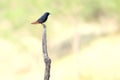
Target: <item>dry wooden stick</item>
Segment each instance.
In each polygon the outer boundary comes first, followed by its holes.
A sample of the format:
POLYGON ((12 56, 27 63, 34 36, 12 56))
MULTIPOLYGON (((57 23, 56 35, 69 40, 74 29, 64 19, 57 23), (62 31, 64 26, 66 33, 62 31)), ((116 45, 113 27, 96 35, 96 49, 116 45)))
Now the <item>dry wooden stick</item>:
POLYGON ((49 80, 50 76, 50 72, 51 64, 51 60, 48 55, 47 49, 47 45, 46 34, 46 25, 44 24, 42 24, 44 31, 43 29, 42 40, 42 45, 43 55, 45 66, 44 80, 49 80))

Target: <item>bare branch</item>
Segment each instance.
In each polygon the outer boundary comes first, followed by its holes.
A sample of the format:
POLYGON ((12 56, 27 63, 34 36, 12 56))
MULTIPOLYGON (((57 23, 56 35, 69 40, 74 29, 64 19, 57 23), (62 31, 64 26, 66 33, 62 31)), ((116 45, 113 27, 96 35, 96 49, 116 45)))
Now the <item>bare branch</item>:
POLYGON ((42 40, 42 45, 43 55, 45 66, 44 80, 49 80, 50 76, 50 72, 51 64, 51 60, 48 55, 47 49, 47 45, 46 34, 46 25, 44 24, 42 24, 44 31, 43 29, 42 40))

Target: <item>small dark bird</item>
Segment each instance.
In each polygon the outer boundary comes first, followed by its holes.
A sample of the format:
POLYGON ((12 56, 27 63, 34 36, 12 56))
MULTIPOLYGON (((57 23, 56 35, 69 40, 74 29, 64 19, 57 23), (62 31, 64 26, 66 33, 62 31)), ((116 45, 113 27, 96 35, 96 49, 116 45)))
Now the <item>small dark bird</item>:
POLYGON ((41 24, 45 22, 46 22, 47 19, 50 13, 49 12, 45 12, 38 20, 30 24, 41 24))

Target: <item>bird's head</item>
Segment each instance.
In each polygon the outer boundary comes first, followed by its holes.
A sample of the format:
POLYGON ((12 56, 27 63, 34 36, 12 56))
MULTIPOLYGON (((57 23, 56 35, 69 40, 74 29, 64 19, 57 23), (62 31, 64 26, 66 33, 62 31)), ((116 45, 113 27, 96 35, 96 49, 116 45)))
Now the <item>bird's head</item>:
POLYGON ((46 15, 50 15, 50 13, 49 12, 45 12, 46 15))

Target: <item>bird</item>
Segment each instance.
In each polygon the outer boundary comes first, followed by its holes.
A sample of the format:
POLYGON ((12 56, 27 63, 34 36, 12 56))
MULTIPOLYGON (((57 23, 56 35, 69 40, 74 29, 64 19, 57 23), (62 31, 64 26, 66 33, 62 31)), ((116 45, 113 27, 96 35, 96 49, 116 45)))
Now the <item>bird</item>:
POLYGON ((49 12, 45 12, 37 21, 30 23, 33 24, 42 24, 47 21, 48 17, 50 13, 49 12))

